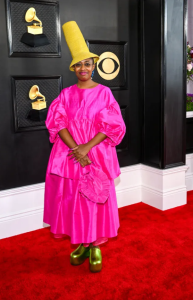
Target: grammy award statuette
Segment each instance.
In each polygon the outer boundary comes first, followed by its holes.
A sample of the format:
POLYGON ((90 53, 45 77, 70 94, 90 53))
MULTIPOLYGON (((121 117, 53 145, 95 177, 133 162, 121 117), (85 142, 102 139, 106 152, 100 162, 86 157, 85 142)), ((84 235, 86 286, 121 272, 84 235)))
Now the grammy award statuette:
POLYGON ((28 113, 27 118, 33 121, 41 121, 46 120, 47 112, 48 112, 46 100, 45 102, 45 96, 43 95, 39 92, 39 88, 37 85, 33 85, 30 90, 29 93, 29 98, 33 101, 32 104, 32 110, 28 113), (38 98, 37 100, 35 99, 38 98), (35 100, 37 101, 34 101, 35 100))
POLYGON ((50 44, 47 37, 43 32, 43 30, 42 23, 38 17, 37 17, 35 8, 32 7, 28 9, 25 15, 25 18, 26 22, 30 23, 34 21, 38 22, 39 23, 34 23, 31 25, 27 26, 27 32, 23 34, 22 39, 21 37, 21 42, 31 47, 38 47, 50 44))

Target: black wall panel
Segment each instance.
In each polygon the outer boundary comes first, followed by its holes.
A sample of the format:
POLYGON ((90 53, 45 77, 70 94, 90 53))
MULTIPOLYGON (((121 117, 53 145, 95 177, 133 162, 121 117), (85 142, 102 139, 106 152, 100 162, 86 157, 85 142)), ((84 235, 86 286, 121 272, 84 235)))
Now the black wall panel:
POLYGON ((166 65, 166 73, 165 84, 166 88, 164 106, 165 140, 164 167, 166 168, 172 166, 185 163, 185 143, 186 113, 186 107, 185 103, 186 95, 186 77, 184 77, 186 70, 184 62, 184 54, 186 58, 186 38, 184 35, 184 19, 186 7, 184 5, 186 1, 180 0, 170 0, 166 1, 167 21, 167 40, 165 44, 166 65))
POLYGON ((144 27, 143 31, 144 49, 144 120, 143 143, 143 163, 158 168, 167 168, 185 164, 186 110, 185 104, 186 94, 186 23, 186 1, 182 0, 145 0, 143 3, 144 27))
POLYGON ((162 38, 161 34, 162 30, 161 26, 162 26, 161 18, 162 14, 161 0, 156 1, 152 0, 143 1, 143 14, 144 18, 143 29, 144 37, 143 35, 144 45, 144 106, 144 125, 143 154, 143 163, 151 165, 157 167, 161 167, 160 160, 161 162, 161 129, 162 95, 161 69, 162 53, 162 38))
MULTIPOLYGON (((1 69, 0 76, 0 189, 6 189, 43 182, 44 182, 47 164, 51 148, 51 144, 49 143, 47 130, 14 133, 14 121, 11 88, 11 76, 41 76, 63 75, 63 88, 75 84, 76 80, 74 73, 69 71, 69 65, 71 61, 71 56, 62 33, 62 39, 61 43, 62 53, 62 58, 34 58, 8 57, 8 50, 5 5, 4 1, 0 1, 0 45, 1 49, 0 62, 1 69)), ((118 153, 120 164, 122 166, 132 165, 140 162, 141 135, 140 122, 141 122, 140 109, 142 105, 139 100, 140 96, 140 88, 139 84, 140 66, 139 19, 140 15, 139 6, 139 0, 104 0, 99 0, 95 2, 93 7, 93 1, 87 0, 66 0, 64 1, 60 0, 60 14, 61 24, 74 19, 80 27, 86 39, 121 41, 128 41, 128 90, 118 91, 113 92, 116 99, 122 107, 128 106, 128 118, 127 122, 128 144, 127 150, 118 153)))
POLYGON ((186 152, 187 154, 192 153, 193 153, 193 118, 187 118, 186 123, 186 152))
POLYGON ((143 104, 141 94, 141 58, 140 54, 142 45, 142 42, 140 32, 141 29, 140 0, 131 0, 127 1, 124 1, 128 3, 128 15, 125 14, 125 8, 122 1, 118 1, 118 14, 119 18, 118 35, 120 40, 125 40, 126 37, 125 32, 127 23, 128 49, 128 91, 113 92, 117 100, 124 105, 128 98, 128 119, 127 123, 128 139, 128 151, 122 152, 118 154, 119 161, 121 166, 127 166, 135 164, 140 163, 141 159, 141 148, 142 126, 142 112, 143 104), (126 24, 122 26, 121 24, 126 24))

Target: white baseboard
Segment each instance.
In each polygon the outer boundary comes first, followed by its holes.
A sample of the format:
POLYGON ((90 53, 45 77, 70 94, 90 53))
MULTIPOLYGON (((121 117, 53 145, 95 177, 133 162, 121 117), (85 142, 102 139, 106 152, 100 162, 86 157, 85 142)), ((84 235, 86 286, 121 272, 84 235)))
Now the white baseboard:
MULTIPOLYGON (((193 154, 187 155, 187 163, 188 169, 185 177, 186 166, 164 170, 160 170, 139 164, 137 165, 121 168, 121 175, 115 180, 115 184, 118 204, 118 208, 141 202, 143 202, 159 209, 164 210, 186 204, 186 190, 193 190, 193 154)), ((44 183, 13 189, 2 191, 0 193, 0 239, 43 228, 48 225, 43 223, 44 188, 44 183)))
POLYGON ((187 199, 185 176, 188 166, 183 166, 177 167, 164 170, 157 169, 143 165, 141 167, 142 184, 141 189, 142 198, 142 202, 152 206, 161 210, 165 210, 186 204, 187 199))
POLYGON ((187 172, 186 173, 186 183, 187 191, 193 190, 193 154, 187 154, 186 157, 186 164, 188 168, 187 172))
POLYGON ((186 118, 192 118, 193 116, 193 111, 187 111, 186 114, 186 118))
POLYGON ((19 213, 19 214, 11 216, 8 218, 1 218, 0 223, 0 238, 4 238, 24 233, 32 231, 46 227, 47 225, 43 223, 43 208, 39 208, 27 212, 19 213))
POLYGON ((31 231, 42 228, 46 226, 43 222, 43 213, 44 193, 44 189, 45 183, 28 186, 2 191, 0 193, 0 239, 31 231))
POLYGON ((141 188, 139 185, 138 187, 134 187, 129 189, 121 190, 123 191, 118 191, 116 192, 118 204, 118 208, 119 208, 130 205, 135 204, 141 202, 141 188))
POLYGON ((187 203, 187 193, 186 188, 177 189, 177 190, 170 192, 159 192, 153 189, 152 189, 142 186, 142 202, 154 207, 163 211, 169 209, 174 208, 179 206, 184 205, 187 203))
POLYGON ((121 175, 117 178, 115 180, 115 184, 117 199, 119 209, 121 207, 122 207, 141 202, 141 179, 140 172, 141 166, 140 164, 132 166, 121 168, 121 175))

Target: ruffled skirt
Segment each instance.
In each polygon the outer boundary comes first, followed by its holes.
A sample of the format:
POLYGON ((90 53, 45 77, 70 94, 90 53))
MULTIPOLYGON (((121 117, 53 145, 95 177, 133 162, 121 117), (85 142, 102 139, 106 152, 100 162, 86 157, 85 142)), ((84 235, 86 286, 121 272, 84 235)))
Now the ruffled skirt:
POLYGON ((110 186, 109 197, 105 203, 96 203, 82 196, 78 189, 79 183, 79 179, 74 179, 64 178, 53 174, 47 173, 46 178, 45 194, 44 213, 44 222, 51 226, 51 232, 57 237, 61 237, 65 235, 69 236, 72 244, 78 244, 82 243, 86 244, 95 242, 95 244, 99 244, 105 241, 109 238, 117 236, 117 232, 119 227, 119 220, 117 202, 114 183, 113 179, 110 180, 110 186))

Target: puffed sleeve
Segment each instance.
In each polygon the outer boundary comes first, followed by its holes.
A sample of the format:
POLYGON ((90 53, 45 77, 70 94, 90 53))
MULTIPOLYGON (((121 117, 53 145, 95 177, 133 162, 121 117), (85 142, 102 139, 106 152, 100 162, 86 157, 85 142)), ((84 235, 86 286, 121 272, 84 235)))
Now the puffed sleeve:
POLYGON ((46 126, 49 132, 50 136, 50 142, 53 143, 54 143, 60 130, 68 127, 68 118, 65 109, 63 102, 62 104, 61 93, 51 104, 49 108, 46 120, 46 126))
POLYGON ((121 111, 119 106, 112 93, 109 88, 107 95, 105 96, 109 99, 107 99, 107 106, 100 111, 96 117, 96 123, 97 131, 105 134, 107 137, 104 141, 111 145, 111 146, 115 146, 119 144, 122 140, 124 136, 126 131, 126 127, 122 117, 121 111))

